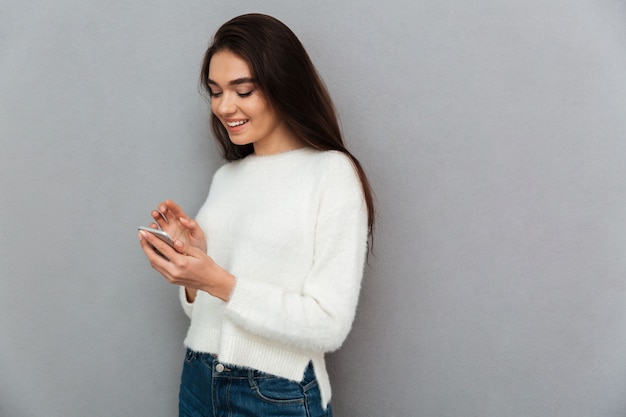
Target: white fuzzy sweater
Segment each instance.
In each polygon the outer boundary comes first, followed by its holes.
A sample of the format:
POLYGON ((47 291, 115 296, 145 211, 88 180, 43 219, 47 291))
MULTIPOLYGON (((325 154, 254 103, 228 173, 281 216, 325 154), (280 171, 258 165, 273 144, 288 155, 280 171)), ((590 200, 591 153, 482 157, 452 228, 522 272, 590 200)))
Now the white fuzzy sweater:
POLYGON ((259 370, 297 381, 302 379, 306 366, 312 360, 320 386, 324 407, 330 401, 331 391, 323 353, 338 349, 349 333, 356 310, 367 246, 367 211, 359 178, 349 159, 341 153, 333 151, 324 152, 303 148, 271 156, 250 156, 223 166, 215 174, 207 200, 198 213, 197 220, 207 236, 208 254, 237 279, 230 301, 226 303, 201 291, 193 304, 188 303, 181 287, 181 303, 191 322, 184 344, 193 350, 217 354, 220 361, 259 370))

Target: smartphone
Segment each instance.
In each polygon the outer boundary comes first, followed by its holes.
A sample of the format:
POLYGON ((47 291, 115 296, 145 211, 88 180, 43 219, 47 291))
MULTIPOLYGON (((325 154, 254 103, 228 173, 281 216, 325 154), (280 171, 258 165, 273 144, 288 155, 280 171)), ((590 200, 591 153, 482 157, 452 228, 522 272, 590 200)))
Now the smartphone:
POLYGON ((174 248, 174 242, 172 238, 171 238, 169 234, 161 230, 147 227, 139 226, 138 229, 139 230, 145 231, 151 233, 169 245, 173 248, 174 248))

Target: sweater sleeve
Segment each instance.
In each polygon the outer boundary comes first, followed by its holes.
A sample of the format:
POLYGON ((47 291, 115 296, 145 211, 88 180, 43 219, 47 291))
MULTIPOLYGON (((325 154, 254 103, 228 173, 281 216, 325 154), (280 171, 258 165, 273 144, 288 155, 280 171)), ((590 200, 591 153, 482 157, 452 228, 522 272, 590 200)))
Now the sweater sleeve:
POLYGON ((278 285, 249 279, 239 279, 224 312, 234 323, 252 333, 284 344, 315 351, 328 352, 339 348, 350 331, 356 310, 367 248, 367 212, 360 181, 352 164, 344 155, 337 155, 331 162, 325 179, 317 217, 314 241, 314 257, 312 265, 304 281, 301 291, 290 291, 278 285))

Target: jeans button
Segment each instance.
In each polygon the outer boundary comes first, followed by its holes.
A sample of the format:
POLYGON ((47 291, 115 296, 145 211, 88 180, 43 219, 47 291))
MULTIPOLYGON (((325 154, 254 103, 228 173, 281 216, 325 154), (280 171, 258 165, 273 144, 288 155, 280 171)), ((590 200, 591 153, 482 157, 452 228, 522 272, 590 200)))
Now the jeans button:
POLYGON ((216 372, 220 373, 224 371, 225 368, 223 364, 219 363, 218 365, 217 363, 215 370, 216 368, 216 372))

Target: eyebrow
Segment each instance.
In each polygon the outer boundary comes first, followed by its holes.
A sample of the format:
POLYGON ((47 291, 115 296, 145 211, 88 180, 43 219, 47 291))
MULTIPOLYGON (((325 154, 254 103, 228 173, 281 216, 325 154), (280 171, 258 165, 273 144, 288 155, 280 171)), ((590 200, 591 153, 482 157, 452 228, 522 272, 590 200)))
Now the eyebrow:
MULTIPOLYGON (((241 85, 239 84, 255 83, 254 79, 250 77, 243 77, 237 79, 231 80, 228 84, 228 86, 241 85)), ((210 79, 207 80, 208 84, 218 86, 218 84, 214 81, 210 79)))

